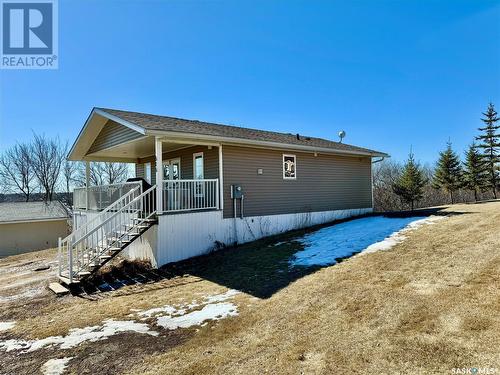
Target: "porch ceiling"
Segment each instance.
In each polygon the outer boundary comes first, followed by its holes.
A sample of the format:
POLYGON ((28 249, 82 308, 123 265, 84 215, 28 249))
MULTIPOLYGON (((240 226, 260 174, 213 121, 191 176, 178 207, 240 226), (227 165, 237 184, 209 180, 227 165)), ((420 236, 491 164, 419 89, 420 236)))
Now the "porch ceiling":
MULTIPOLYGON (((155 155, 155 136, 147 136, 142 138, 125 143, 86 155, 83 160, 94 161, 114 161, 131 162, 135 163, 139 159, 155 155)), ((163 141, 163 152, 173 151, 195 145, 191 143, 183 143, 163 141)))

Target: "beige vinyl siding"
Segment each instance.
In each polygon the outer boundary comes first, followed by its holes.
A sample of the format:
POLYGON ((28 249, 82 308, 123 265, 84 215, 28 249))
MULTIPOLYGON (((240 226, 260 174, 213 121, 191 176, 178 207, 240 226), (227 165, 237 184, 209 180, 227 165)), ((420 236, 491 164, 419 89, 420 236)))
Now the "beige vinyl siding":
POLYGON ((61 220, 47 221, 37 221, 18 223, 10 223, 0 224, 0 258, 2 257, 24 253, 39 250, 53 248, 57 247, 59 237, 65 238, 68 234, 68 226, 66 218, 61 220))
MULTIPOLYGON (((181 179, 193 179, 193 154, 203 152, 204 158, 204 179, 215 179, 219 177, 218 148, 214 146, 211 150, 206 146, 193 146, 175 151, 163 153, 163 161, 171 159, 180 158, 181 168, 181 179)), ((152 166, 152 184, 156 184, 156 165, 154 156, 146 158, 142 158, 136 166, 136 176, 144 178, 144 163, 151 162, 152 166)))
POLYGON ((230 190, 231 184, 241 184, 244 192, 244 216, 254 216, 362 208, 372 207, 371 196, 371 159, 366 157, 354 157, 319 154, 315 157, 312 153, 308 153, 230 146, 223 146, 224 196, 224 217, 233 217, 233 203, 230 197, 230 190), (296 172, 297 178, 293 180, 283 180, 283 153, 296 155, 296 172), (262 176, 257 173, 259 168, 263 169, 262 176))
POLYGON ((111 120, 108 120, 99 134, 94 141, 87 154, 89 154, 103 150, 144 136, 138 132, 111 120))
POLYGON ((143 164, 136 163, 135 166, 135 176, 138 177, 145 178, 145 165, 143 164))

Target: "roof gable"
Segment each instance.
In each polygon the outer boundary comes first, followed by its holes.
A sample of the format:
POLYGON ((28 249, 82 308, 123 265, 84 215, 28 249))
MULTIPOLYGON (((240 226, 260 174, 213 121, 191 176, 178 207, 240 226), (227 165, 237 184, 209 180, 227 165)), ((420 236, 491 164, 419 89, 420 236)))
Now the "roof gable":
POLYGON ((92 144, 87 152, 87 154, 93 153, 104 149, 119 145, 126 142, 136 139, 140 138, 144 135, 136 131, 118 123, 112 120, 108 120, 104 125, 102 129, 92 144))

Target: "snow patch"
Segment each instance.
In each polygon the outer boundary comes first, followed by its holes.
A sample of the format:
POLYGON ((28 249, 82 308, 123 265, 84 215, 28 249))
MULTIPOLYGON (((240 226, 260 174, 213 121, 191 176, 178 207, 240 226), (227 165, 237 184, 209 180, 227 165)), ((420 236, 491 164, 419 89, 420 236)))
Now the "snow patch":
POLYGON ((162 316, 157 319, 157 325, 167 329, 173 330, 179 328, 187 328, 192 326, 199 325, 209 320, 218 320, 226 318, 230 316, 238 316, 237 308, 233 303, 225 302, 220 303, 207 304, 200 310, 193 311, 184 315, 176 316, 162 316))
POLYGON ((64 357, 66 358, 56 359, 51 359, 46 362, 42 367, 42 371, 44 375, 62 375, 68 364, 68 362, 74 357, 64 357))
POLYGON ((238 290, 231 289, 226 292, 222 294, 207 296, 204 297, 204 304, 209 303, 222 302, 234 297, 235 296, 240 293, 238 290))
POLYGON ((4 341, 0 341, 0 349, 4 349, 8 352, 14 350, 21 350, 26 353, 35 351, 45 347, 59 346, 60 349, 69 349, 77 346, 85 342, 93 342, 105 339, 116 334, 124 332, 133 332, 157 336, 158 332, 150 330, 149 325, 132 321, 117 321, 110 319, 103 322, 103 326, 95 326, 71 329, 66 336, 51 336, 43 339, 35 340, 17 340, 13 339, 4 341))
POLYGON ((15 326, 15 322, 0 322, 0 332, 8 330, 14 327, 15 326))
POLYGON ((387 250, 405 239, 404 233, 417 228, 425 224, 433 224, 444 217, 418 217, 392 218, 380 216, 373 216, 349 221, 327 227, 306 235, 298 240, 304 245, 304 249, 296 253, 288 263, 292 266, 323 266, 335 264, 337 259, 351 256, 357 253, 369 253, 381 250, 387 250))
POLYGON ((188 304, 180 304, 175 306, 167 305, 146 310, 136 313, 142 320, 146 320, 150 318, 156 318, 156 324, 164 328, 172 330, 179 328, 186 328, 197 325, 203 325, 210 320, 219 320, 230 316, 234 316, 238 315, 237 306, 234 304, 226 301, 231 298, 240 293, 238 290, 231 289, 224 293, 214 295, 204 296, 202 302, 193 301, 188 304))
POLYGON ((375 243, 367 247, 361 254, 371 253, 382 250, 383 251, 391 249, 392 247, 406 239, 404 234, 410 231, 418 228, 423 225, 431 225, 435 224, 435 222, 444 218, 444 216, 433 216, 417 220, 410 222, 407 226, 400 230, 392 234, 388 237, 381 241, 375 243))
POLYGON ((166 315, 180 314, 184 313, 184 310, 178 310, 178 309, 174 307, 169 305, 166 305, 162 307, 153 308, 143 311, 137 313, 137 315, 143 318, 142 320, 153 317, 159 315, 168 314, 166 315))
POLYGON ((268 246, 272 247, 275 247, 285 244, 289 243, 285 241, 281 241, 270 245, 268 246))

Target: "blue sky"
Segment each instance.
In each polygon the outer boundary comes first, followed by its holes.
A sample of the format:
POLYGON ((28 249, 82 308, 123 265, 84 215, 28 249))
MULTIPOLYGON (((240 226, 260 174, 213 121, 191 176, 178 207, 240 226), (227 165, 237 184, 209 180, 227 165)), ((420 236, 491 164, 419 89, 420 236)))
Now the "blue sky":
POLYGON ((345 142, 389 152, 397 161, 405 158, 411 145, 420 162, 433 162, 449 137, 460 154, 477 133, 481 113, 491 100, 500 109, 500 1, 167 1, 59 0, 59 69, 52 71, 0 71, 0 150, 31 137, 31 130, 73 142, 93 105, 123 109, 337 139, 339 129, 348 132, 345 142))

